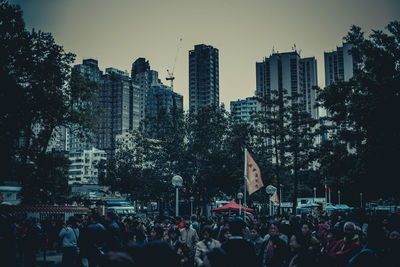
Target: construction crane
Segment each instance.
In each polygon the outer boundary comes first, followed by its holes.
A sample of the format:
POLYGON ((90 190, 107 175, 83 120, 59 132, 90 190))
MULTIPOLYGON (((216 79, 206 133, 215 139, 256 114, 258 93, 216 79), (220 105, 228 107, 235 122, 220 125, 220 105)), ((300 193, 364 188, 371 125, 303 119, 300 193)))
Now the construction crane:
POLYGON ((169 71, 167 68, 168 77, 165 79, 168 81, 170 81, 170 85, 172 92, 173 90, 173 82, 175 78, 174 76, 174 72, 175 66, 177 61, 178 53, 181 47, 182 38, 180 38, 178 42, 177 49, 175 57, 173 66, 172 71, 169 71))

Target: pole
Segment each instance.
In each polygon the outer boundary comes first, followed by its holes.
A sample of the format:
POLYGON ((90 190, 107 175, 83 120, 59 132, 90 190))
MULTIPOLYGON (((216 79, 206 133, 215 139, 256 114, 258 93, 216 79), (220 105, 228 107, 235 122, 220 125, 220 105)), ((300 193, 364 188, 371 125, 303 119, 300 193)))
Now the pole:
POLYGON ((315 202, 316 196, 316 187, 312 188, 314 189, 314 197, 313 202, 315 202))
POLYGON ((325 183, 325 202, 328 203, 327 190, 327 186, 325 183))
POLYGON ((241 214, 241 199, 239 199, 239 217, 241 214))
POLYGON ((280 192, 279 201, 279 205, 280 215, 282 215, 282 210, 281 206, 282 202, 282 185, 280 185, 280 192))
POLYGON ((270 216, 273 216, 272 207, 272 202, 270 199, 269 209, 270 207, 270 216))
POLYGON ((363 207, 363 203, 362 198, 363 194, 361 191, 360 196, 360 204, 361 210, 363 207))
POLYGON ((340 206, 341 202, 341 198, 340 194, 341 194, 340 190, 338 190, 338 203, 340 206))
POLYGON ((176 209, 175 216, 178 217, 179 215, 179 192, 178 186, 176 186, 176 209))
MULTIPOLYGON (((247 150, 245 146, 244 149, 244 199, 243 206, 246 207, 246 200, 247 184, 247 172, 246 174, 247 166, 247 150)), ((244 208, 243 217, 245 223, 246 221, 246 217, 245 215, 246 213, 244 208)))
POLYGON ((331 203, 331 189, 329 187, 329 203, 331 203))
POLYGON ((193 201, 191 201, 191 216, 193 216, 193 201))

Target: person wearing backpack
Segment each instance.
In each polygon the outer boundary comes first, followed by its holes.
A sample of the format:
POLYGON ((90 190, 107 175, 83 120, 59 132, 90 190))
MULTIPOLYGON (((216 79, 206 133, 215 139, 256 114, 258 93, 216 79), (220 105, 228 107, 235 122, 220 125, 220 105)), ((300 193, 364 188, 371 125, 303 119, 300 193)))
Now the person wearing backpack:
POLYGON ((63 266, 77 266, 77 261, 79 252, 78 249, 77 242, 78 244, 79 233, 79 229, 77 226, 77 220, 73 217, 72 217, 67 221, 67 225, 64 226, 61 230, 59 234, 59 237, 62 242, 63 251, 62 262, 63 266))

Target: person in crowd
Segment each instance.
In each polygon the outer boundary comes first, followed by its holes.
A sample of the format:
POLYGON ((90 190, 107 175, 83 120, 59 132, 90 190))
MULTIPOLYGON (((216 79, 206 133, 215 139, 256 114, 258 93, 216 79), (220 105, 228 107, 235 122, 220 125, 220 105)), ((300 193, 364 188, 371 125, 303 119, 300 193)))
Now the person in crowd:
POLYGON ((331 258, 335 261, 338 266, 345 266, 350 259, 356 254, 360 251, 361 247, 359 236, 355 232, 355 223, 348 221, 343 226, 344 237, 335 244, 328 253, 331 258))
POLYGON ((79 253, 77 243, 78 245, 79 232, 79 228, 77 227, 77 223, 76 218, 72 217, 67 221, 67 225, 64 226, 61 230, 59 234, 60 241, 61 239, 62 241, 63 253, 62 260, 63 266, 77 266, 78 259, 78 255, 79 253))
POLYGON ((279 223, 275 221, 270 224, 269 230, 269 234, 263 239, 265 240, 261 248, 260 254, 258 258, 259 264, 264 267, 265 266, 272 267, 285 266, 288 253, 286 244, 280 236, 279 227, 278 229, 279 223))
POLYGON ((123 237, 122 239, 123 233, 122 235, 123 230, 121 228, 120 222, 118 217, 115 213, 111 212, 109 212, 107 216, 107 222, 108 224, 106 228, 107 232, 107 236, 106 249, 108 251, 118 251, 122 249, 123 245, 123 237))
POLYGON ((104 254, 106 243, 106 235, 107 233, 106 229, 101 222, 101 217, 95 212, 89 219, 88 226, 84 232, 84 236, 82 236, 83 240, 82 242, 86 248, 86 254, 88 261, 89 267, 95 267, 97 266, 101 256, 104 254))
POLYGON ((296 233, 291 236, 289 243, 291 254, 292 255, 289 261, 288 266, 289 267, 308 267, 315 266, 313 261, 313 257, 311 257, 310 253, 308 250, 308 242, 307 237, 303 235, 305 234, 296 233))
POLYGON ((196 232, 199 236, 200 232, 200 224, 198 220, 197 221, 197 217, 198 216, 195 215, 191 216, 192 226, 196 231, 196 232))
POLYGON ((255 252, 257 257, 259 256, 261 249, 262 246, 264 242, 264 240, 260 235, 260 231, 258 227, 257 226, 253 226, 250 231, 250 239, 253 243, 255 247, 255 252))
POLYGON ((192 252, 194 252, 195 248, 196 245, 199 240, 199 238, 196 231, 191 225, 191 223, 188 217, 186 217, 184 221, 184 228, 182 228, 180 232, 181 232, 180 239, 183 243, 185 243, 192 252))
POLYGON ((160 241, 164 239, 164 230, 163 226, 157 224, 151 228, 150 232, 149 241, 160 241))
POLYGON ((221 245, 219 241, 212 238, 211 233, 212 235, 212 231, 211 227, 212 226, 206 225, 202 231, 202 235, 203 239, 196 244, 195 252, 195 256, 194 260, 196 265, 198 266, 202 266, 207 251, 208 251, 214 248, 219 248, 221 245))
POLYGON ((226 252, 229 265, 233 267, 240 266, 247 266, 251 267, 253 266, 257 266, 256 254, 255 253, 255 248, 252 242, 244 239, 243 237, 245 229, 245 224, 243 220, 237 216, 229 221, 229 230, 232 236, 220 246, 226 252))

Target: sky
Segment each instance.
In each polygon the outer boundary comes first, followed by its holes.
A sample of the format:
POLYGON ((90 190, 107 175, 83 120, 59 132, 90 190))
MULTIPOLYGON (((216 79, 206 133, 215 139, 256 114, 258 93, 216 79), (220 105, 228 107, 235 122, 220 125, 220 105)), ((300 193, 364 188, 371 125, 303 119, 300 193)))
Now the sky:
POLYGON ((195 44, 207 44, 219 49, 220 93, 220 101, 229 109, 230 101, 246 98, 254 95, 256 84, 255 63, 271 55, 273 49, 277 52, 290 52, 295 44, 302 57, 316 57, 318 66, 318 83, 322 88, 325 84, 323 54, 334 49, 342 44, 342 39, 353 24, 361 27, 368 34, 374 29, 383 29, 391 21, 400 19, 400 0, 395 0, 265 0, 77 0, 9 0, 13 4, 20 4, 27 27, 52 33, 57 43, 63 46, 65 51, 76 53, 76 65, 86 58, 94 58, 98 60, 100 69, 104 71, 109 66, 130 72, 132 62, 139 57, 144 57, 149 60, 151 68, 159 72, 159 76, 166 85, 170 84, 165 80, 167 69, 172 70, 176 56, 174 91, 183 95, 185 110, 188 106, 188 51, 194 49, 195 44))

